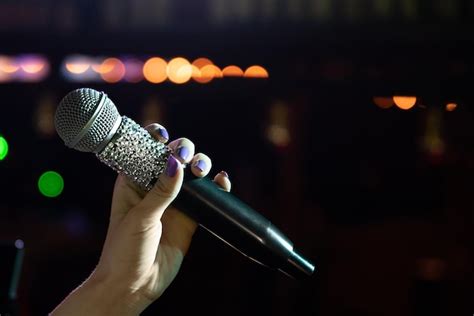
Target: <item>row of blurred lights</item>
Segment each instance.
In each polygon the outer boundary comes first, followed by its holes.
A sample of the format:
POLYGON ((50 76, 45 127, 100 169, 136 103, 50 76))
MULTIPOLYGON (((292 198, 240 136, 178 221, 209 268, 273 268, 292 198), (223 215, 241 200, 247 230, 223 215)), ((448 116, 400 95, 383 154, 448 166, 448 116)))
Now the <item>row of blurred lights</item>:
MULTIPOLYGON (((92 57, 80 55, 73 55, 65 58, 61 66, 61 72, 65 79, 75 82, 98 82, 115 83, 120 82, 137 83, 144 80, 156 84, 169 81, 179 85, 193 80, 200 83, 207 83, 216 78, 231 77, 260 78, 269 78, 269 73, 264 67, 257 65, 250 66, 244 70, 237 65, 230 65, 221 69, 208 58, 199 58, 191 62, 181 56, 167 61, 160 57, 153 57, 146 60, 130 57, 120 59, 115 57, 92 57)), ((50 70, 50 63, 45 57, 38 55, 0 56, 0 82, 37 82, 46 78, 50 70)))
POLYGON ((0 83, 9 82, 37 82, 42 80, 48 76, 50 69, 50 64, 46 58, 40 55, 30 55, 8 56, 4 56, 0 55, 0 83))
MULTIPOLYGON (((403 110, 409 110, 413 108, 417 105, 417 101, 418 101, 416 96, 395 96, 391 97, 373 97, 373 101, 379 108, 386 109, 393 107, 394 105, 403 110)), ((446 111, 451 112, 458 108, 458 103, 447 103, 445 106, 446 111)), ((419 105, 420 107, 424 107, 423 105, 419 105)))
POLYGON ((197 82, 202 83, 207 83, 216 78, 231 77, 262 78, 269 78, 268 72, 264 67, 257 65, 250 66, 245 71, 235 65, 229 65, 222 69, 215 65, 210 59, 204 58, 198 58, 191 63, 186 59, 182 57, 177 57, 167 61, 160 57, 154 57, 150 58, 145 61, 135 58, 129 58, 121 59, 113 57, 111 58, 94 58, 78 55, 69 57, 64 61, 62 70, 66 78, 72 81, 98 81, 102 80, 108 83, 114 83, 122 81, 133 83, 137 83, 143 80, 156 84, 168 81, 178 84, 182 84, 188 82, 192 79, 197 82))

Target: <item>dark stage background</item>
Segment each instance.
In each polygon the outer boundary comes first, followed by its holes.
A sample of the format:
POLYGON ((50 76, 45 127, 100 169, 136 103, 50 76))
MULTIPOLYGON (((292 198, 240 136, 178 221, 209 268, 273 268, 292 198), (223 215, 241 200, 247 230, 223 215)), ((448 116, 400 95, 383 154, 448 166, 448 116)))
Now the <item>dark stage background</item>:
MULTIPOLYGON (((213 173, 226 169, 233 182, 233 192, 269 218, 288 235, 296 247, 315 262, 319 271, 309 280, 296 281, 252 263, 200 228, 176 280, 167 291, 144 315, 336 315, 473 315, 473 300, 474 110, 472 86, 474 71, 474 2, 466 0, 425 1, 355 0, 210 0, 204 1, 134 0, 120 1, 104 0, 34 1, 4 0, 0 4, 0 135, 9 143, 9 152, 0 163, 0 240, 12 243, 18 239, 24 240, 24 257, 17 300, 20 315, 43 315, 52 310, 72 289, 85 279, 97 263, 105 236, 115 174, 93 156, 67 149, 51 129, 52 112, 62 96, 73 89, 85 86, 106 91, 122 113, 142 123, 156 120, 167 127, 172 139, 186 136, 213 159, 213 173), (205 56, 220 67, 261 65, 269 72, 269 78, 223 77, 202 85, 192 80, 184 84, 119 81, 112 83, 71 76, 63 70, 66 58, 79 55, 91 57, 135 58, 144 61, 156 55, 168 61, 178 55, 191 60, 205 56), (40 78, 16 77, 8 73, 21 66, 7 62, 32 58, 30 54, 40 54, 49 65, 49 72, 40 78), (38 191, 38 177, 47 170, 55 170, 64 178, 64 191, 57 198, 47 198, 38 191)), ((13 261, 4 253, 0 253, 0 270, 9 272, 13 261)))

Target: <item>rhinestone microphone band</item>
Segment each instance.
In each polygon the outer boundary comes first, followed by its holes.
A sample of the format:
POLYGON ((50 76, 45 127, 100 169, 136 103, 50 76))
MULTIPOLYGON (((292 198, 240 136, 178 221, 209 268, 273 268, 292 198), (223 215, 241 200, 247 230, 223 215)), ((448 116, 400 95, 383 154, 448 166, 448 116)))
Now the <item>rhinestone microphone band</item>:
POLYGON ((122 122, 114 136, 111 140, 100 153, 96 154, 100 161, 104 163, 119 173, 123 174, 146 191, 150 191, 158 177, 164 170, 171 151, 167 146, 152 138, 149 133, 134 121, 126 116, 122 116, 122 122))

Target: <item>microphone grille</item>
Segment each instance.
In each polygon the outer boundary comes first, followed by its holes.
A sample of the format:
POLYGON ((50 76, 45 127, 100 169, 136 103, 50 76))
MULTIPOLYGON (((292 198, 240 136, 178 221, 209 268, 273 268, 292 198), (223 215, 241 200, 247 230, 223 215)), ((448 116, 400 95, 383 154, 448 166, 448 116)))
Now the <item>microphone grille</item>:
POLYGON ((55 125, 58 133, 66 145, 80 151, 87 152, 93 152, 103 146, 103 142, 110 138, 110 134, 118 120, 121 119, 117 109, 114 104, 105 94, 89 88, 81 88, 68 93, 61 101, 56 111, 55 118, 55 125), (102 100, 104 106, 96 113, 102 100))

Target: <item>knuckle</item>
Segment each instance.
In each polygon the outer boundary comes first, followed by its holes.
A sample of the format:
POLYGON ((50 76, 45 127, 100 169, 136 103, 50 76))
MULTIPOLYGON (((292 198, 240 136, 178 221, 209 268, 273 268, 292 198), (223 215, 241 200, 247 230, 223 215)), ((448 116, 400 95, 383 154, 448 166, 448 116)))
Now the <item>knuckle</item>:
POLYGON ((174 188, 168 185, 159 179, 158 179, 154 186, 150 192, 150 194, 152 194, 156 197, 162 199, 167 199, 174 198, 177 194, 177 190, 174 188))

